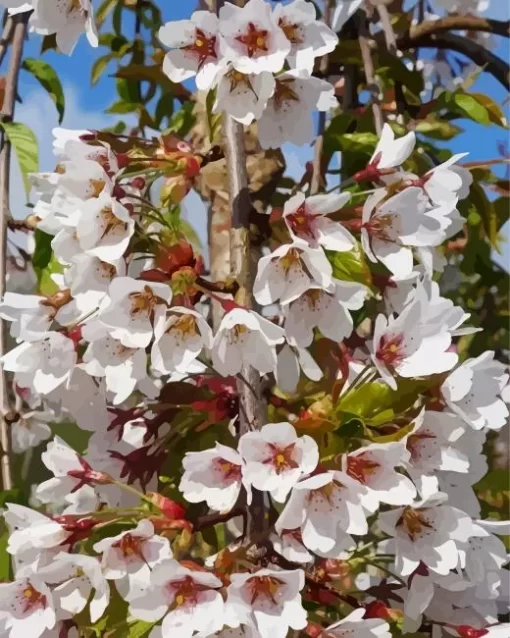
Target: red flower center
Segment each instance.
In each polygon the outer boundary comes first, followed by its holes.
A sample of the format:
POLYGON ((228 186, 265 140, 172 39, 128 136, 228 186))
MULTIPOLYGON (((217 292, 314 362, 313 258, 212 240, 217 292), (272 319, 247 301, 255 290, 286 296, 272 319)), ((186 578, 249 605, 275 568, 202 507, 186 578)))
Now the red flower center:
POLYGON ((366 484, 370 476, 376 473, 380 465, 374 461, 371 460, 362 454, 361 455, 347 457, 347 474, 353 478, 364 484, 366 484))
POLYGON ((21 593, 23 604, 23 613, 33 612, 32 611, 37 608, 45 609, 47 605, 47 601, 46 596, 37 591, 31 583, 27 582, 27 585, 23 589, 21 593))
POLYGON ((264 464, 269 465, 273 465, 278 475, 285 471, 290 469, 294 469, 298 467, 298 463, 293 458, 294 454, 295 444, 293 443, 283 448, 273 444, 268 444, 270 451, 270 457, 263 461, 264 464))
POLYGON ((314 217, 307 213, 304 202, 295 212, 288 215, 285 218, 291 229, 297 236, 305 236, 313 239, 315 238, 311 222, 314 217))
POLYGON ((193 43, 183 47, 184 50, 193 54, 198 57, 200 68, 209 58, 217 59, 216 46, 216 36, 206 36, 204 32, 200 29, 196 28, 195 35, 195 39, 193 43))
POLYGON ((256 576, 247 580, 247 585, 251 595, 251 606, 261 597, 270 600, 274 605, 278 604, 276 597, 279 590, 285 583, 279 579, 271 576, 256 576))
POLYGON ((415 461, 419 459, 420 455, 419 444, 420 446, 421 441, 427 440, 431 440, 437 438, 432 434, 424 432, 413 434, 408 437, 406 446, 411 455, 412 460, 415 461))
POLYGON ((251 58, 256 54, 260 52, 268 52, 268 30, 259 29, 254 23, 250 22, 247 26, 247 29, 245 33, 235 38, 235 39, 246 47, 248 57, 251 58))
POLYGON ((129 534, 124 535, 120 540, 113 544, 113 547, 119 548, 125 558, 130 558, 136 556, 145 561, 142 551, 142 546, 145 539, 128 533, 129 534))
POLYGON ((379 346, 376 352, 376 358, 387 366, 390 367, 394 366, 404 359, 405 354, 402 347, 403 340, 403 336, 401 333, 400 335, 396 335, 390 338, 383 336, 380 341, 379 346))
POLYGON ((427 520, 425 511, 417 510, 407 506, 403 511, 401 516, 397 522, 396 527, 403 527, 410 540, 414 542, 418 536, 420 536, 424 529, 434 529, 433 525, 427 520))

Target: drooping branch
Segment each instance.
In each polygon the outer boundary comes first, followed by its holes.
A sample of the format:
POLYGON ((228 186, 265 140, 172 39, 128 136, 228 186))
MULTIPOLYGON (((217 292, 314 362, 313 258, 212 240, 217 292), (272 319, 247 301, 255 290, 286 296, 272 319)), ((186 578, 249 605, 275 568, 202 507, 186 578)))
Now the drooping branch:
POLYGON ((448 16, 436 20, 424 21, 411 27, 406 35, 401 40, 406 41, 406 37, 410 40, 415 40, 428 35, 433 35, 438 33, 459 30, 486 32, 505 37, 510 37, 510 21, 502 21, 473 16, 448 16))
MULTIPOLYGON (((26 12, 10 18, 13 22, 12 47, 6 81, 3 107, 1 113, 2 121, 12 121, 14 113, 23 49, 30 13, 26 12)), ((6 285, 7 237, 8 222, 10 215, 9 203, 10 193, 10 169, 11 145, 2 129, 0 133, 0 278, 0 297, 4 296, 6 285)), ((11 438, 10 425, 17 419, 10 408, 6 375, 3 369, 0 375, 0 410, 1 470, 4 491, 13 488, 10 460, 11 450, 11 438)), ((2 321, 0 332, 0 356, 4 355, 6 351, 5 327, 2 321)))
POLYGON ((510 90, 510 67, 506 62, 480 44, 466 37, 459 36, 451 33, 440 33, 442 34, 424 36, 417 39, 398 39, 398 46, 403 50, 414 48, 436 48, 442 50, 446 50, 455 51, 465 56, 478 66, 485 68, 486 71, 494 76, 507 90, 510 90))

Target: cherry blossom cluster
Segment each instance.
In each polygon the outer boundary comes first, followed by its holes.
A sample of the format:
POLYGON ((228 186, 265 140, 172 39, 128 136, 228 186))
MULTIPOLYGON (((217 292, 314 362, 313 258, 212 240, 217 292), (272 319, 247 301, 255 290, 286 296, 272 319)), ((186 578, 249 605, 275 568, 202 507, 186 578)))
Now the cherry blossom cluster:
POLYGON ((215 92, 214 111, 227 113, 238 122, 248 125, 257 119, 259 141, 263 148, 279 148, 285 141, 301 145, 312 141, 314 133, 312 114, 314 110, 326 111, 337 106, 332 84, 312 76, 316 59, 334 50, 338 41, 336 34, 323 22, 316 19, 316 11, 313 4, 304 0, 297 0, 285 5, 279 3, 273 8, 264 0, 250 0, 242 8, 228 2, 220 9, 218 17, 207 11, 196 11, 189 20, 169 22, 160 29, 159 40, 170 49, 165 58, 162 68, 172 81, 179 82, 195 76, 197 89, 215 92))

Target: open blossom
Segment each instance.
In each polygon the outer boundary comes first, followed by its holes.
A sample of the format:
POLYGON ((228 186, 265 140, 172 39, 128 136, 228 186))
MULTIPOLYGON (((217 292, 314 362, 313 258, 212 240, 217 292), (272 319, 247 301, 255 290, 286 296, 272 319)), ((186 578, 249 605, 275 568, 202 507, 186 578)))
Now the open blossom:
POLYGON ((365 510, 362 505, 362 496, 366 493, 366 489, 353 479, 341 472, 331 471, 314 475, 301 481, 295 485, 285 507, 275 525, 277 534, 284 530, 300 529, 304 545, 312 552, 333 557, 352 547, 353 541, 348 534, 365 534, 368 529, 365 510))
POLYGON ((242 308, 234 308, 224 316, 214 338, 212 350, 212 358, 214 369, 223 376, 236 375, 244 365, 250 365, 262 374, 275 370, 277 363, 275 346, 284 342, 284 330, 256 313, 242 308))
POLYGON ((275 86, 275 80, 273 74, 267 71, 259 73, 244 74, 239 71, 231 64, 225 64, 218 72, 214 83, 216 90, 216 98, 213 110, 217 112, 226 111, 231 118, 245 125, 249 125, 255 120, 259 120, 263 113, 269 99, 273 94, 275 86))
POLYGON ((297 630, 303 629, 307 623, 307 615, 305 610, 302 606, 300 592, 304 586, 304 572, 300 570, 277 570, 268 568, 259 570, 253 573, 232 574, 231 583, 227 591, 227 609, 238 622, 254 629, 261 638, 285 638, 288 634, 289 628, 297 630))
POLYGON ((17 576, 27 573, 31 573, 51 561, 56 553, 60 552, 72 536, 72 532, 68 531, 61 523, 33 509, 13 503, 8 503, 3 515, 10 532, 7 550, 15 559, 17 576))
POLYGON ((306 349, 298 346, 291 340, 287 333, 288 341, 278 353, 277 364, 275 375, 278 387, 285 392, 294 392, 299 382, 301 369, 307 378, 313 381, 318 381, 324 376, 321 368, 306 349))
POLYGON ((130 239, 134 232, 134 221, 131 217, 128 210, 117 200, 106 193, 98 197, 86 200, 80 208, 76 225, 76 236, 80 247, 86 254, 97 257, 103 261, 113 264, 126 252, 130 239))
POLYGON ((313 195, 306 198, 303 193, 298 193, 285 202, 283 214, 284 220, 291 235, 295 239, 300 239, 305 241, 313 247, 321 246, 326 249, 340 252, 350 250, 355 246, 355 241, 351 234, 341 224, 330 219, 326 216, 341 209, 350 199, 350 193, 313 195))
POLYGON ((147 282, 126 277, 117 277, 112 282, 108 290, 109 303, 101 312, 99 316, 100 321, 111 330, 111 335, 125 346, 129 348, 145 348, 150 342, 154 333, 154 326, 158 317, 165 313, 172 296, 171 290, 167 284, 147 282))
POLYGON ((22 638, 26 636, 38 638, 54 627, 56 623, 56 614, 52 595, 48 587, 37 574, 32 574, 9 583, 0 583, 0 630, 5 638, 22 638))
POLYGON ((509 377, 508 370, 499 362, 494 359, 494 351, 487 351, 478 357, 465 361, 449 375, 441 387, 441 394, 450 409, 461 417, 468 425, 477 430, 484 428, 499 429, 507 422, 509 413, 508 408, 501 397, 503 390, 507 384, 509 377))
POLYGON ((202 90, 207 90, 211 85, 220 66, 218 19, 214 14, 208 11, 196 11, 192 15, 190 20, 170 21, 160 28, 158 36, 160 41, 171 50, 166 54, 163 64, 163 70, 173 82, 180 82, 195 76, 197 87, 202 90))
POLYGON ((44 395, 50 393, 66 381, 77 360, 74 342, 59 332, 49 332, 46 336, 38 341, 30 342, 24 342, 3 356, 2 360, 3 370, 16 373, 16 378, 20 386, 33 389, 36 393, 44 395))
POLYGON ((472 535, 471 519, 462 511, 445 503, 445 495, 440 493, 426 501, 419 501, 412 505, 381 513, 378 520, 381 530, 394 538, 395 545, 396 565, 399 574, 406 576, 412 573, 422 562, 431 570, 441 575, 445 575, 458 566, 460 559, 458 541, 464 542, 472 535))
POLYGON ((42 2, 35 0, 3 0, 2 4, 10 9, 10 13, 18 13, 22 11, 33 11, 30 21, 31 29, 44 35, 55 34, 58 48, 64 53, 71 54, 81 33, 85 31, 89 43, 94 47, 98 46, 97 32, 94 20, 92 4, 90 0, 66 0, 62 2, 55 0, 49 0, 42 2))
POLYGON ((194 503, 205 501, 210 508, 217 511, 229 511, 236 503, 243 484, 247 486, 247 482, 243 479, 243 472, 244 464, 241 455, 230 447, 217 443, 213 449, 196 452, 187 452, 183 460, 184 472, 179 487, 187 501, 194 503))
POLYGON ((288 337, 301 347, 309 347, 313 340, 313 330, 317 327, 324 336, 339 343, 353 332, 353 321, 349 311, 361 309, 369 291, 364 285, 352 282, 333 279, 331 285, 326 289, 315 286, 311 286, 296 300, 284 307, 285 329, 288 337))
POLYGON ((154 566, 151 573, 150 586, 130 602, 130 613, 133 617, 150 622, 157 621, 162 618, 161 638, 172 638, 177 635, 183 638, 190 638, 198 632, 208 635, 222 628, 224 624, 224 602, 219 589, 223 584, 218 578, 209 572, 191 570, 172 559, 167 559, 154 566))
POLYGON ((20 454, 38 446, 42 442, 51 437, 52 431, 48 423, 55 420, 55 416, 53 412, 49 411, 31 411, 21 415, 19 419, 11 425, 12 450, 16 454, 20 454))
POLYGON ((260 120, 258 130, 260 143, 263 149, 278 148, 286 141, 300 146, 311 142, 314 136, 314 130, 313 111, 327 111, 335 107, 337 103, 334 93, 334 87, 328 82, 309 75, 304 71, 292 70, 277 76, 274 92, 260 120))
POLYGON ((271 6, 263 0, 250 0, 242 7, 238 7, 230 2, 222 6, 219 13, 221 38, 220 43, 220 49, 223 56, 232 63, 237 70, 243 73, 259 73, 263 71, 278 72, 282 69, 286 57, 292 47, 284 32, 273 18, 271 6))
POLYGON ((356 609, 343 619, 331 625, 324 630, 324 638, 346 638, 353 635, 357 638, 391 638, 390 627, 387 622, 377 618, 365 618, 366 610, 362 609, 356 609))
POLYGON ((375 182, 384 181, 386 177, 395 174, 400 166, 409 158, 413 151, 416 143, 416 136, 412 131, 397 139, 390 125, 386 123, 383 127, 379 141, 373 154, 366 168, 358 173, 355 177, 358 181, 365 180, 370 180, 375 182))
POLYGON ((397 277, 402 278, 411 274, 413 269, 413 247, 432 247, 441 244, 446 236, 446 230, 452 222, 450 215, 455 208, 455 202, 446 202, 433 209, 428 209, 428 200, 419 187, 411 186, 384 201, 386 189, 379 189, 367 198, 363 208, 361 235, 363 249, 372 262, 380 261, 397 277))
POLYGON ((395 470, 396 466, 402 465, 407 456, 406 450, 403 444, 399 442, 394 442, 383 444, 372 444, 368 446, 359 448, 355 451, 342 457, 342 468, 345 473, 365 486, 368 490, 368 494, 361 499, 366 508, 373 511, 382 503, 394 505, 411 504, 416 496, 416 488, 408 478, 395 470))
POLYGON ((280 246, 269 255, 263 257, 259 260, 257 273, 253 290, 255 298, 261 305, 267 305, 279 301, 283 304, 289 303, 298 297, 315 284, 327 288, 332 282, 332 268, 322 249, 310 247, 299 240, 293 243, 280 246))
POLYGON ((372 359, 381 376, 390 387, 397 389, 397 383, 393 374, 407 378, 429 375, 447 371, 454 367, 458 360, 458 355, 448 351, 452 340, 451 334, 443 326, 437 325, 434 331, 430 332, 430 326, 424 325, 421 318, 425 311, 420 300, 416 300, 406 306, 403 311, 397 318, 378 315, 375 322, 372 350, 372 359))
POLYGON ((212 331, 206 321, 200 313, 194 310, 178 306, 173 306, 168 316, 160 315, 156 320, 154 328, 154 343, 151 350, 151 358, 153 369, 162 374, 170 374, 174 372, 185 374, 194 370, 203 371, 203 366, 196 360, 204 348, 211 350, 213 339, 212 331))
POLYGON ((79 613, 89 604, 89 610, 91 621, 96 622, 103 614, 108 604, 110 596, 110 589, 107 581, 103 575, 98 559, 91 556, 76 554, 60 553, 54 559, 52 563, 41 569, 39 573, 46 583, 56 586, 52 591, 55 606, 58 610, 60 618, 70 618, 79 613))
MULTIPOLYGON (((43 339, 48 332, 52 324, 58 317, 59 305, 50 298, 39 295, 23 294, 6 292, 0 304, 0 317, 12 322, 10 332, 13 337, 28 342, 43 339)), ((62 295, 62 302, 66 301, 67 295, 62 295)))
POLYGON ((303 543, 301 533, 299 529, 292 530, 282 530, 277 534, 272 534, 270 537, 274 550, 291 562, 306 563, 313 561, 314 559, 313 555, 308 551, 303 543))
POLYGON ((338 38, 335 32, 324 23, 316 19, 316 11, 314 5, 304 0, 295 0, 288 5, 277 4, 273 12, 273 18, 284 32, 291 45, 287 60, 291 66, 312 73, 315 59, 334 50, 338 42, 338 38))
POLYGON ((312 472, 316 468, 319 458, 319 451, 316 443, 311 437, 306 435, 298 437, 294 427, 287 422, 273 423, 263 426, 259 432, 249 432, 240 437, 239 444, 239 451, 245 463, 243 474, 245 480, 258 490, 270 492, 273 498, 278 502, 283 503, 292 488, 301 477, 312 472))
POLYGON ((111 479, 108 475, 93 470, 88 463, 63 441, 60 437, 55 437, 53 441, 48 444, 46 452, 42 453, 41 458, 46 467, 53 473, 54 477, 43 482, 36 488, 37 497, 44 503, 54 502, 80 490, 85 490, 92 501, 97 499, 91 486, 110 483, 111 479))
POLYGON ((136 587, 138 583, 142 587, 150 581, 151 569, 159 562, 168 558, 172 558, 172 553, 168 539, 155 534, 153 525, 148 519, 140 520, 135 528, 122 532, 116 536, 104 538, 93 546, 97 553, 102 554, 101 563, 102 573, 106 579, 117 581, 117 590, 123 585, 119 581, 126 581, 127 588, 125 597, 128 601, 130 597, 136 595, 136 587))

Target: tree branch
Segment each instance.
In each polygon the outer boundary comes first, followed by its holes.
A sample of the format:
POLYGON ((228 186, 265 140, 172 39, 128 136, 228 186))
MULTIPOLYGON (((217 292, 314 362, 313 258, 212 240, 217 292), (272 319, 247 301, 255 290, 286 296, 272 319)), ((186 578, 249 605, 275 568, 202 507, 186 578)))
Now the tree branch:
POLYGON ((0 63, 1 65, 7 52, 9 45, 11 41, 14 29, 14 23, 12 18, 8 14, 7 9, 5 12, 4 26, 1 38, 0 39, 0 63))
MULTIPOLYGON (((9 208, 10 184, 10 166, 11 146, 2 129, 0 133, 0 275, 0 297, 4 296, 6 285, 7 235, 8 220, 10 215, 9 208)), ((7 74, 3 107, 1 114, 3 119, 9 121, 13 118, 23 49, 30 12, 26 12, 11 18, 13 23, 12 50, 7 74)), ((1 472, 4 491, 13 488, 11 468, 11 438, 10 425, 15 419, 10 408, 6 375, 3 369, 0 375, 0 439, 2 451, 1 456, 1 472)), ((6 353, 6 332, 3 320, 0 327, 0 357, 6 353)))
MULTIPOLYGON (((231 274, 240 286, 235 298, 237 302, 248 308, 253 308, 253 297, 252 292, 259 250, 252 250, 250 239, 250 214, 252 207, 248 186, 248 177, 243 126, 224 112, 223 117, 223 132, 227 169, 232 226, 230 230, 230 260, 231 274)), ((241 371, 242 380, 237 380, 237 388, 240 406, 239 421, 239 434, 261 429, 265 420, 260 375, 252 366, 244 366, 241 371)), ((265 517, 264 498, 262 493, 254 489, 252 505, 248 508, 247 525, 247 533, 248 539, 255 531, 259 532, 265 528, 265 517)), ((221 0, 217 0, 217 10, 222 3, 221 0)))
POLYGON ((375 72, 370 47, 370 36, 366 21, 366 14, 362 11, 358 11, 354 16, 358 30, 358 38, 363 64, 366 79, 367 87, 371 94, 373 112, 376 132, 380 136, 384 123, 379 97, 380 90, 375 78, 375 72))
POLYGON ((440 33, 442 34, 424 36, 417 39, 410 39, 405 37, 397 41, 400 49, 421 48, 436 48, 442 50, 448 50, 455 51, 467 57, 478 66, 485 67, 486 71, 490 73, 508 90, 510 90, 510 67, 506 62, 488 50, 482 45, 468 38, 449 33, 440 33))
POLYGON ((403 36, 402 41, 411 40, 415 40, 428 35, 433 35, 441 32, 459 30, 488 32, 505 37, 510 37, 510 21, 502 21, 473 16, 448 16, 435 20, 425 21, 410 27, 408 34, 403 36))

